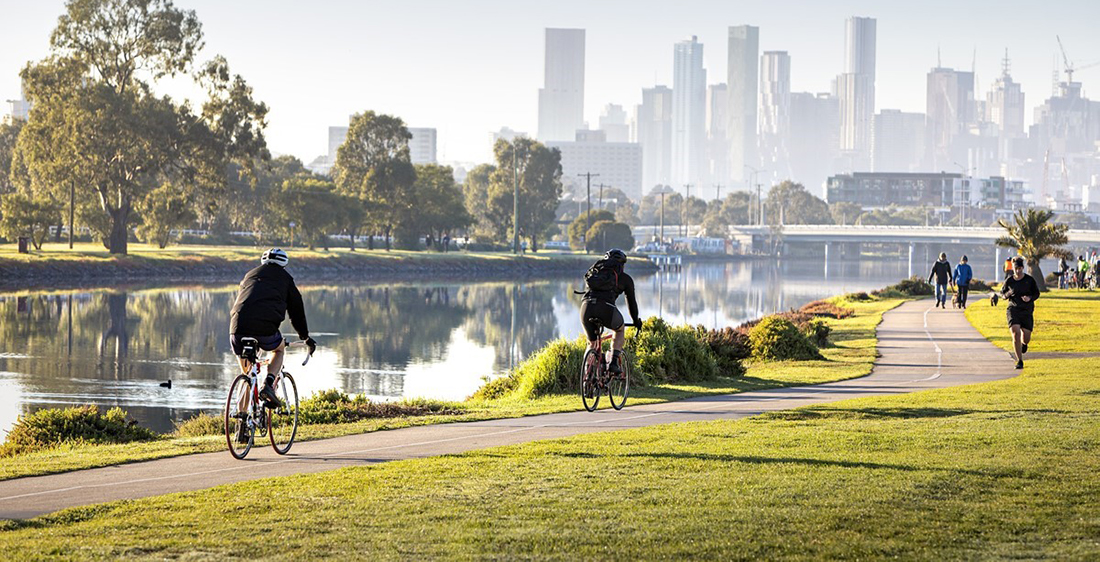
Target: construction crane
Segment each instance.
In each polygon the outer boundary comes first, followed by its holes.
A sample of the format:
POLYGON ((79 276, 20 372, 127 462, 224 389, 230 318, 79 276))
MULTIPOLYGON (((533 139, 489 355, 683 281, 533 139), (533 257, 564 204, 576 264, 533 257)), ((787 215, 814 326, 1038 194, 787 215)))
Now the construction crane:
POLYGON ((1064 65, 1064 69, 1067 76, 1067 83, 1073 83, 1073 73, 1082 70, 1093 67, 1100 66, 1100 61, 1098 61, 1081 66, 1076 66, 1070 61, 1059 36, 1055 35, 1057 40, 1063 57, 1064 65))

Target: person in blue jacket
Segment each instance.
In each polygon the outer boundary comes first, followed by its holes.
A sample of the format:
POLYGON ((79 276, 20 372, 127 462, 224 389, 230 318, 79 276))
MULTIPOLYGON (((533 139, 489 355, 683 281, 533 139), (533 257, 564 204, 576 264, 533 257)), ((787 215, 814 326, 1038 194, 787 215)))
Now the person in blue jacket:
POLYGON ((969 288, 969 284, 973 277, 972 268, 968 264, 968 259, 966 255, 962 255, 960 262, 954 269, 953 278, 957 291, 959 304, 962 309, 966 309, 966 304, 969 288))

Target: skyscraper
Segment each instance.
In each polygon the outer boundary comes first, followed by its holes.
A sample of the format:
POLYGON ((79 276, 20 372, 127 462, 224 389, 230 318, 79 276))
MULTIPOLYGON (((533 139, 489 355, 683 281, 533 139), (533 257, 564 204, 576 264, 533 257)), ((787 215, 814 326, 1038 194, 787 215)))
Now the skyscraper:
POLYGON ((544 86, 539 91, 539 110, 538 141, 573 141, 577 130, 584 128, 583 112, 585 65, 585 29, 562 29, 546 28, 545 39, 544 86))
POLYGON ((642 89, 642 102, 637 108, 636 118, 637 130, 637 142, 641 145, 643 168, 642 175, 643 189, 646 193, 656 185, 667 185, 671 183, 672 100, 673 96, 672 90, 665 86, 642 89))
POLYGON ((434 128, 408 128, 413 138, 409 141, 410 155, 410 159, 413 164, 433 164, 437 162, 437 130, 434 128))
POLYGON ((727 85, 729 96, 729 125, 726 129, 730 153, 729 170, 733 180, 745 180, 748 176, 745 165, 757 166, 758 162, 756 153, 757 141, 757 105, 759 50, 759 27, 744 25, 728 27, 728 68, 727 85))
POLYGON ((599 129, 605 133, 607 142, 617 143, 630 142, 630 126, 627 120, 627 115, 622 106, 617 104, 607 104, 604 108, 599 118, 599 129))
POLYGON ((800 182, 812 193, 821 193, 824 197, 824 186, 829 175, 833 173, 838 155, 840 121, 838 99, 829 93, 816 94, 804 92, 790 94, 790 129, 789 146, 791 174, 792 179, 800 182))
POLYGON ((729 100, 728 89, 725 83, 720 83, 707 86, 706 113, 707 132, 706 139, 704 181, 720 184, 726 187, 730 186, 731 178, 729 167, 729 152, 727 130, 729 118, 728 113, 728 106, 729 100))
POLYGON ((1008 144, 1011 139, 1023 137, 1024 133, 1025 97, 1020 84, 1014 82, 1009 72, 1009 61, 1006 50, 1002 68, 1002 74, 995 82, 993 87, 987 95, 986 112, 986 120, 997 125, 999 137, 999 151, 1002 159, 1016 157, 1008 152, 1008 144))
POLYGON ((767 51, 761 58, 761 78, 760 82, 761 100, 759 121, 761 161, 764 169, 768 170, 774 179, 791 179, 787 141, 789 137, 790 125, 790 58, 786 51, 767 51))
POLYGON ((846 22, 845 49, 845 71, 838 77, 837 88, 840 105, 841 130, 840 135, 840 151, 852 161, 854 167, 868 166, 871 148, 872 126, 875 110, 876 22, 875 18, 851 17, 846 22))
POLYGON ((703 67, 703 45, 697 41, 696 35, 690 39, 676 43, 674 47, 673 89, 672 100, 672 187, 679 190, 686 184, 699 182, 703 168, 705 140, 706 90, 706 73, 703 67))
POLYGON ((909 113, 898 110, 884 109, 874 118, 872 164, 873 172, 916 172, 923 171, 924 157, 927 144, 925 138, 925 115, 921 113, 909 113))
POLYGON ((972 72, 957 71, 953 69, 937 67, 932 69, 927 76, 926 109, 927 131, 932 170, 943 170, 949 167, 957 167, 956 162, 968 162, 968 156, 962 147, 956 147, 956 139, 967 132, 970 124, 975 121, 974 76, 972 72))

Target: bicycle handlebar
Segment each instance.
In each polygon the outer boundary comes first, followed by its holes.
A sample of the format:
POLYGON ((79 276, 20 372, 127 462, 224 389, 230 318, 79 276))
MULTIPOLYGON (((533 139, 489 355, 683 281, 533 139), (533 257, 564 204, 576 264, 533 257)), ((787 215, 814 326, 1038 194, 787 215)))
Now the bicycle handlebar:
MULTIPOLYGON (((292 347, 299 347, 304 346, 309 347, 306 341, 292 341, 286 338, 285 345, 287 348, 292 347)), ((311 358, 315 348, 313 348, 308 351, 305 359, 302 363, 302 366, 304 366, 308 363, 311 358)))

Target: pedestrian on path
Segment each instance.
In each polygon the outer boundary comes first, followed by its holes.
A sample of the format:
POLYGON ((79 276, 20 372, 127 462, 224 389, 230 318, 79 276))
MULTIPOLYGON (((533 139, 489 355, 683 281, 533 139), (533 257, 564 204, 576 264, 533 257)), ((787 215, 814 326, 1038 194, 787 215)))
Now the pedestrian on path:
POLYGON ((1039 287, 1033 278, 1024 272, 1024 260, 1021 256, 1013 260, 1014 272, 1013 276, 1006 280, 1001 290, 1001 296, 1008 301, 1006 315, 1014 346, 1014 356, 1017 360, 1016 369, 1023 369, 1022 355, 1027 352, 1034 326, 1034 302, 1040 295, 1039 287))
POLYGON ((1064 257, 1059 259, 1059 268, 1057 272, 1059 284, 1059 289, 1068 289, 1068 282, 1069 266, 1064 257))
POLYGON ((1084 255, 1080 255, 1079 258, 1077 270, 1077 283, 1078 289, 1087 288, 1086 281, 1089 268, 1089 264, 1084 255))
POLYGON ((936 306, 946 308, 946 302, 948 289, 948 285, 953 283, 952 278, 951 266, 947 260, 946 253, 940 253, 939 259, 933 264, 928 283, 933 283, 934 278, 937 302, 936 306))
POLYGON ((960 308, 965 310, 969 289, 969 284, 973 277, 972 268, 968 264, 968 259, 966 255, 963 255, 959 263, 954 270, 953 280, 955 284, 960 308))

